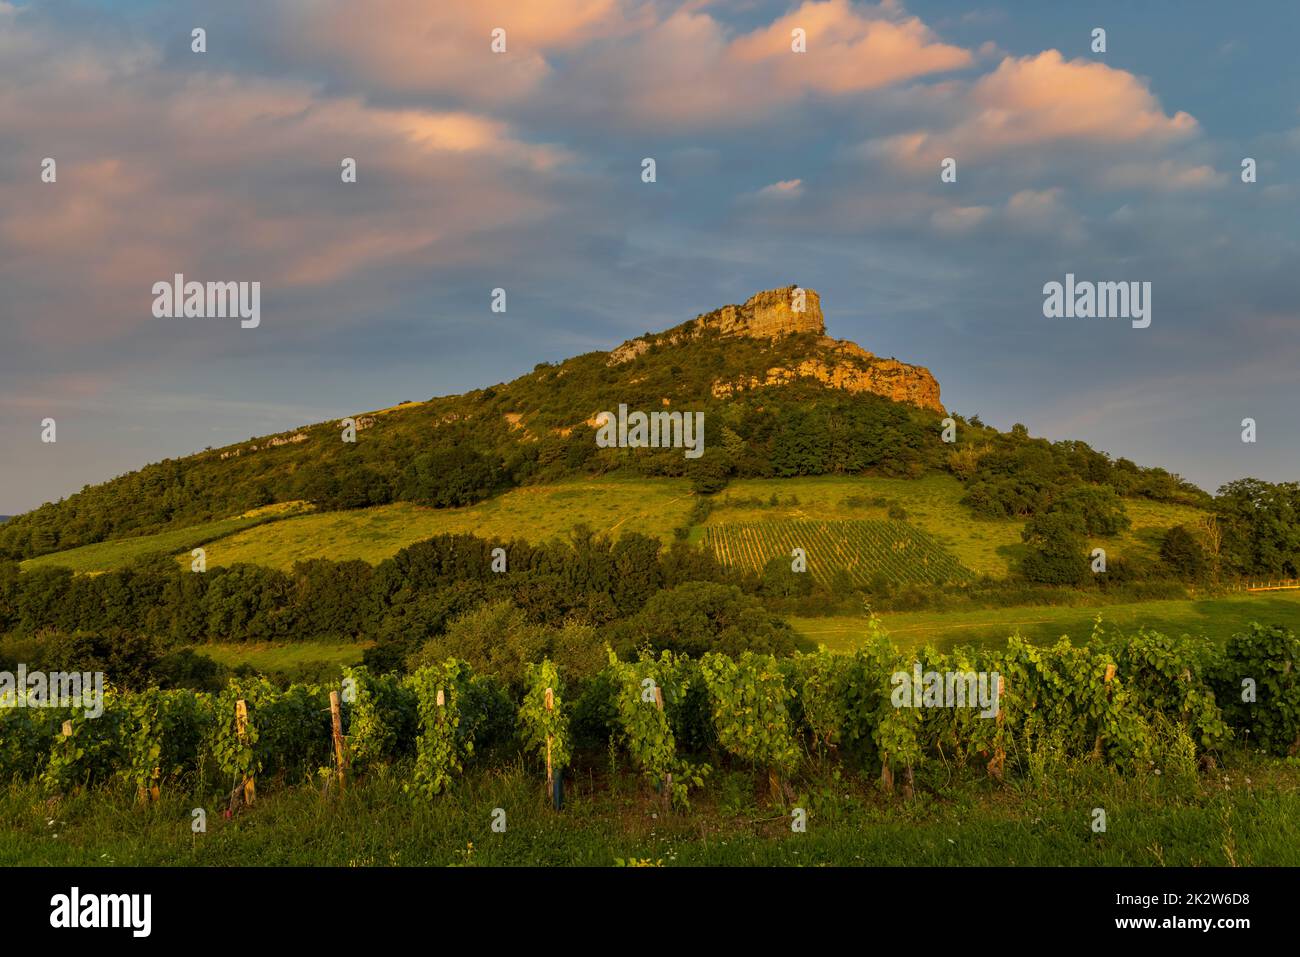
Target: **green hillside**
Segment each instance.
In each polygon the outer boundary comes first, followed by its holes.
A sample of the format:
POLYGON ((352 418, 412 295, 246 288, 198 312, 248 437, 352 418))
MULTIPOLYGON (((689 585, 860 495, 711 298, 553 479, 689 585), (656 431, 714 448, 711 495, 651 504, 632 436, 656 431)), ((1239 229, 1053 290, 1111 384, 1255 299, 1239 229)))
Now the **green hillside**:
MULTIPOLYGON (((649 479, 613 476, 521 487, 468 507, 437 509, 404 502, 359 509, 294 514, 307 506, 274 506, 240 517, 53 553, 22 563, 23 569, 64 566, 83 573, 123 567, 142 555, 163 551, 188 564, 190 549, 203 544, 210 567, 246 562, 289 570, 296 561, 323 558, 339 561, 361 559, 374 565, 410 544, 444 533, 471 533, 484 537, 519 538, 536 543, 567 535, 580 525, 613 537, 630 530, 672 542, 675 530, 694 522, 690 535, 692 542, 718 541, 730 529, 769 523, 891 521, 890 508, 902 509, 906 522, 956 565, 976 574, 1004 579, 1026 547, 1021 540, 1024 520, 981 518, 961 502, 963 484, 951 476, 935 475, 917 479, 830 476, 735 481, 726 491, 709 499, 709 512, 702 518, 693 511, 701 500, 685 479, 649 479)), ((1116 537, 1094 539, 1113 556, 1155 559, 1161 534, 1174 525, 1193 523, 1203 511, 1190 506, 1131 499, 1125 505, 1133 526, 1116 537)), ((864 567, 860 556, 850 554, 843 563, 814 562, 814 577, 828 579, 836 567, 864 567)), ((888 578, 900 582, 911 580, 909 573, 888 578)))
POLYGON ((78 573, 95 573, 121 568, 144 556, 157 553, 170 554, 180 552, 188 563, 190 550, 238 532, 264 526, 311 509, 306 503, 288 503, 254 510, 241 516, 189 526, 165 532, 108 541, 45 555, 22 562, 20 567, 25 571, 39 568, 66 567, 78 573))
POLYGON ((403 503, 354 510, 314 513, 233 534, 207 546, 208 565, 230 565, 241 561, 287 569, 300 560, 327 558, 336 561, 359 559, 375 564, 407 546, 442 533, 473 533, 481 537, 520 538, 536 543, 566 535, 579 524, 616 537, 622 530, 638 531, 670 542, 673 528, 684 523, 690 513, 692 494, 685 480, 629 480, 612 478, 600 481, 562 483, 511 490, 485 502, 462 508, 438 509, 403 503))
MULTIPOLYGON (((306 501, 323 511, 343 511, 402 503, 448 509, 471 506, 515 489, 608 476, 688 480, 695 491, 708 494, 749 481, 829 476, 844 478, 946 478, 958 483, 968 514, 1021 520, 1047 509, 1072 487, 1103 487, 1127 499, 1206 506, 1209 496, 1165 471, 1111 458, 1079 442, 1037 440, 1019 425, 1006 434, 954 414, 955 434, 944 439, 937 384, 925 369, 882 358, 824 335, 820 319, 792 319, 787 329, 770 314, 747 318, 746 307, 727 307, 668 331, 629 343, 611 353, 593 352, 554 364, 545 363, 508 383, 367 413, 355 413, 145 467, 0 524, 0 558, 24 560, 97 543, 203 525, 272 504, 306 501), (597 414, 620 408, 704 415, 702 455, 688 459, 683 448, 597 447, 597 414)), ((979 529, 994 552, 1012 538, 1008 527, 979 529)), ((996 572, 1006 565, 995 560, 975 572, 996 572)))

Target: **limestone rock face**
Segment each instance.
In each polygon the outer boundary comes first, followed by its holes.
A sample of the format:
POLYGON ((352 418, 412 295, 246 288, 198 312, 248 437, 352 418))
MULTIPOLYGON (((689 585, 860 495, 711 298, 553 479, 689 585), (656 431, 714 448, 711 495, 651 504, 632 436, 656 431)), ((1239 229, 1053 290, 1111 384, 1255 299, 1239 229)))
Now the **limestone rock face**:
POLYGON ((697 318, 695 323, 700 332, 710 328, 717 328, 722 334, 759 338, 773 338, 807 331, 824 336, 825 328, 819 295, 814 291, 795 286, 757 293, 740 306, 731 305, 697 318))
MULTIPOLYGON (((768 369, 764 376, 752 376, 730 381, 720 380, 712 385, 712 394, 716 397, 724 397, 749 389, 787 384, 801 378, 813 378, 830 388, 853 392, 865 392, 943 413, 938 384, 929 370, 890 359, 875 359, 863 364, 840 360, 832 355, 825 358, 816 357, 807 359, 792 367, 775 367, 768 369)), ((844 343, 856 349, 853 343, 844 343)), ((845 350, 835 349, 842 355, 845 350)))
POLYGON ((757 293, 741 305, 727 305, 660 334, 630 340, 609 353, 605 364, 612 366, 635 360, 650 349, 652 342, 660 346, 677 346, 709 334, 771 340, 803 333, 812 333, 806 356, 796 363, 770 367, 764 374, 717 380, 712 386, 712 394, 720 398, 749 389, 787 384, 799 379, 814 379, 831 388, 854 392, 865 392, 943 413, 938 383, 928 369, 891 359, 882 359, 850 341, 833 339, 825 335, 825 322, 818 293, 795 285, 757 293))
MULTIPOLYGON (((772 339, 785 335, 806 332, 824 335, 825 327, 818 293, 796 285, 757 293, 741 305, 727 305, 652 338, 662 343, 676 345, 715 330, 722 335, 772 339)), ((609 353, 607 364, 611 366, 632 360, 647 352, 651 340, 641 337, 626 342, 609 353)))

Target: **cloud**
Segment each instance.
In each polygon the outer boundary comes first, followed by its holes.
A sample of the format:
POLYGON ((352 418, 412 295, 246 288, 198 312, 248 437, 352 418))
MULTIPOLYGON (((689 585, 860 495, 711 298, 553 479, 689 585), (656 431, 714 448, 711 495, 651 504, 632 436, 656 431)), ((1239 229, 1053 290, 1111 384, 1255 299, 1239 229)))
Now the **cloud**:
POLYGON ((733 128, 765 120, 802 101, 847 99, 919 78, 966 68, 974 61, 969 51, 940 41, 918 18, 905 16, 896 4, 859 8, 845 0, 810 1, 766 25, 740 34, 706 11, 693 5, 678 9, 623 37, 610 37, 572 53, 565 72, 542 99, 604 124, 660 130, 733 128), (805 30, 806 53, 792 52, 792 30, 805 30))
MULTIPOLYGON (((335 284, 376 267, 402 266, 420 272, 482 253, 484 242, 510 242, 510 234, 555 212, 550 186, 564 180, 576 158, 566 148, 524 140, 508 122, 465 110, 381 109, 354 98, 331 97, 309 82, 205 72, 179 76, 154 69, 141 75, 110 50, 100 62, 81 52, 71 75, 34 59, 0 57, 0 69, 15 82, 0 98, 0 127, 9 132, 0 167, 0 281, 7 289, 0 311, 12 334, 60 347, 114 340, 153 322, 149 307, 152 284, 177 272, 204 280, 260 280, 266 294, 282 297, 297 287, 335 284), (342 184, 339 165, 345 156, 358 161, 358 184, 342 184), (47 155, 58 162, 57 183, 40 182, 40 162, 47 155)), ((5 49, 25 49, 41 37, 20 31, 8 39, 5 49)))
POLYGON ((770 184, 757 191, 753 196, 759 200, 769 200, 781 201, 799 198, 803 193, 803 183, 801 179, 791 179, 770 184))
POLYGON ((620 35, 636 28, 650 8, 613 0, 547 0, 543 3, 512 0, 473 0, 469 2, 414 0, 370 0, 362 14, 351 0, 299 0, 284 6, 278 33, 282 50, 301 66, 327 66, 348 80, 391 92, 453 95, 472 103, 510 102, 529 95, 554 72, 549 58, 602 36, 620 35), (493 29, 505 30, 506 49, 503 54, 492 51, 493 29))
POLYGON ((859 14, 847 0, 807 2, 785 16, 728 44, 725 65, 749 67, 765 76, 778 91, 791 96, 813 93, 837 96, 873 90, 921 76, 958 70, 973 63, 969 51, 939 41, 917 17, 892 18, 897 7, 882 7, 868 15, 859 14), (806 31, 807 53, 792 54, 792 34, 797 28, 806 31))
POLYGON ((1118 145, 1152 151, 1187 141, 1199 132, 1198 122, 1184 111, 1168 115, 1143 80, 1126 71, 1083 59, 1067 61, 1054 49, 1036 55, 1004 58, 997 68, 964 89, 953 88, 949 121, 869 141, 864 147, 867 155, 883 157, 897 165, 929 169, 947 155, 966 160, 999 156, 1028 148, 1040 149, 1048 146, 1109 148, 1118 145))

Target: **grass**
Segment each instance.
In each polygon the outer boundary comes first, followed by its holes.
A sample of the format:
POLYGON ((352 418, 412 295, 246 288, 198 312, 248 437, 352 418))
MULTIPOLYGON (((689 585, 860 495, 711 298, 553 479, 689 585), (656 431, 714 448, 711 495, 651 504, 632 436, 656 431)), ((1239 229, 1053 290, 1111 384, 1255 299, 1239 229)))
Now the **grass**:
POLYGON ((97 573, 125 566, 140 558, 153 553, 173 554, 183 552, 183 560, 188 564, 190 550, 234 533, 268 525, 310 507, 307 503, 284 503, 253 510, 238 516, 148 535, 107 541, 49 554, 23 561, 20 566, 24 571, 52 567, 67 567, 78 573, 97 573))
POLYGON ((207 548, 208 566, 248 562, 288 569, 297 560, 324 558, 335 560, 359 559, 376 564, 408 545, 441 533, 473 533, 482 537, 523 538, 535 543, 566 534, 579 523, 616 537, 622 530, 636 531, 671 542, 673 528, 684 523, 692 505, 688 481, 671 479, 643 480, 614 478, 593 482, 580 481, 518 488, 473 506, 454 509, 434 509, 403 503, 349 511, 313 513, 237 533, 212 544, 207 548))
MULTIPOLYGON (((269 507, 242 516, 147 536, 109 541, 24 561, 23 569, 63 565, 80 572, 97 572, 119 567, 149 552, 166 552, 187 563, 189 550, 203 544, 209 566, 247 562, 287 569, 298 559, 360 559, 376 564, 407 545, 447 531, 537 542, 566 535, 579 523, 613 536, 632 530, 671 542, 674 529, 686 524, 695 500, 686 480, 611 476, 598 479, 518 488, 471 507, 438 510, 404 502, 358 510, 293 514, 303 503, 269 507)), ((779 521, 887 520, 889 504, 903 507, 911 525, 931 536, 963 566, 976 574, 1003 578, 1024 553, 1021 521, 981 519, 959 503, 964 487, 952 476, 932 475, 917 479, 824 476, 807 478, 735 481, 715 498, 715 508, 703 525, 692 529, 691 542, 702 542, 709 527, 779 521), (797 497, 798 503, 768 507, 731 504, 742 498, 768 501, 774 493, 783 503, 797 497), (885 505, 847 504, 850 498, 886 500, 885 505)), ((1133 527, 1122 535, 1089 543, 1106 548, 1108 557, 1139 556, 1154 559, 1164 529, 1194 520, 1200 513, 1188 507, 1126 499, 1133 527)))
MULTIPOLYGON (((1174 634, 1200 634, 1220 643, 1252 621, 1286 626, 1300 632, 1300 591, 1263 596, 1237 596, 1196 600, 1173 600, 1089 606, 1024 606, 966 611, 883 612, 879 615, 892 640, 901 648, 918 648, 930 642, 943 651, 959 644, 999 644, 1016 631, 1030 641, 1046 643, 1068 634, 1076 643, 1090 636, 1096 614, 1101 613, 1104 626, 1113 626, 1125 631, 1143 626, 1174 634)), ((853 653, 865 634, 863 619, 850 617, 796 618, 789 619, 798 632, 836 652, 853 653)))
POLYGON ((191 646, 194 651, 229 667, 247 664, 262 672, 292 672, 304 666, 328 665, 340 667, 359 664, 367 644, 355 642, 334 643, 316 642, 262 643, 214 643, 191 646))
MULTIPOLYGON (((739 480, 728 485, 705 524, 709 526, 779 520, 817 520, 886 519, 889 505, 899 505, 908 513, 908 521, 932 536, 964 566, 979 575, 1004 578, 1026 550, 1021 538, 1023 521, 983 519, 959 503, 965 489, 957 479, 946 475, 932 475, 917 479, 823 476, 806 478, 739 480), (758 498, 766 502, 775 494, 782 502, 796 496, 799 504, 770 507, 727 506, 727 500, 758 498), (885 505, 849 505, 850 497, 887 499, 885 505)), ((1194 521, 1201 511, 1185 506, 1126 499, 1125 506, 1133 527, 1120 536, 1091 543, 1106 548, 1108 557, 1156 557, 1162 532, 1171 526, 1194 521)))
POLYGON ((1190 779, 1151 775, 1123 776, 1085 762, 1034 778, 1016 775, 996 786, 981 773, 930 761, 918 766, 916 798, 882 795, 868 775, 837 766, 814 767, 796 780, 797 804, 808 812, 807 833, 792 832, 789 809, 768 803, 762 778, 743 770, 717 770, 686 812, 667 814, 634 774, 586 767, 567 776, 565 811, 555 814, 542 795, 541 771, 517 765, 500 770, 471 769, 445 794, 429 800, 402 792, 410 765, 383 768, 330 799, 315 786, 259 781, 257 805, 226 821, 221 812, 222 782, 164 788, 159 804, 139 807, 127 786, 79 792, 48 802, 37 784, 13 784, 0 791, 0 866, 148 865, 517 866, 615 865, 618 861, 665 865, 1142 866, 1300 865, 1300 764, 1233 751, 1216 772, 1190 779), (195 806, 207 810, 207 832, 195 835, 189 827, 195 806), (1106 807, 1107 832, 1091 832, 1091 808, 1106 807), (506 832, 491 831, 494 807, 506 810, 506 832))

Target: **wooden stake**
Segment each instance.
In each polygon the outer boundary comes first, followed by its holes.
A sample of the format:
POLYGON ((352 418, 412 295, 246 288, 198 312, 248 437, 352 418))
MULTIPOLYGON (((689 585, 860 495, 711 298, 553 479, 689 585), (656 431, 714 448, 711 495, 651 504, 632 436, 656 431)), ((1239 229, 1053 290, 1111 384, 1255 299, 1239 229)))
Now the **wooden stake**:
MULTIPOLYGON (((994 748, 994 753, 987 766, 988 772, 998 781, 1002 781, 1005 758, 1005 752, 999 735, 994 748)), ((994 720, 1000 729, 1004 721, 1004 710, 1002 704, 1002 699, 1005 691, 1006 683, 1004 676, 998 675, 998 712, 994 720)))
MULTIPOLYGON (((1106 667, 1104 675, 1104 684, 1108 686, 1113 679, 1117 671, 1117 666, 1113 663, 1109 663, 1106 667)), ((1100 757, 1102 744, 1102 737, 1099 731, 1096 737, 1094 744, 1094 754, 1100 757)), ((1109 698, 1109 690, 1107 687, 1107 695, 1109 698)))
POLYGON ((330 705, 333 745, 340 789, 344 788, 346 781, 346 774, 350 766, 349 759, 342 730, 340 694, 336 691, 330 691, 330 705))
MULTIPOLYGON (((672 786, 672 775, 670 771, 666 775, 666 781, 663 793, 664 803, 666 808, 671 806, 672 786)), ((662 691, 660 687, 656 684, 654 690, 656 707, 661 713, 664 709, 664 705, 662 691)))
MULTIPOLYGON (((546 778, 548 791, 553 791, 552 736, 548 734, 546 744, 546 778)), ((547 711, 553 711, 554 707, 554 700, 553 689, 549 687, 545 689, 544 706, 547 711)))
MULTIPOLYGON (((246 701, 239 698, 236 703, 236 725, 237 735, 242 744, 246 737, 247 731, 248 715, 246 701)), ((253 776, 247 776, 243 782, 244 798, 245 804, 250 805, 254 803, 256 794, 255 789, 255 781, 253 776)))

